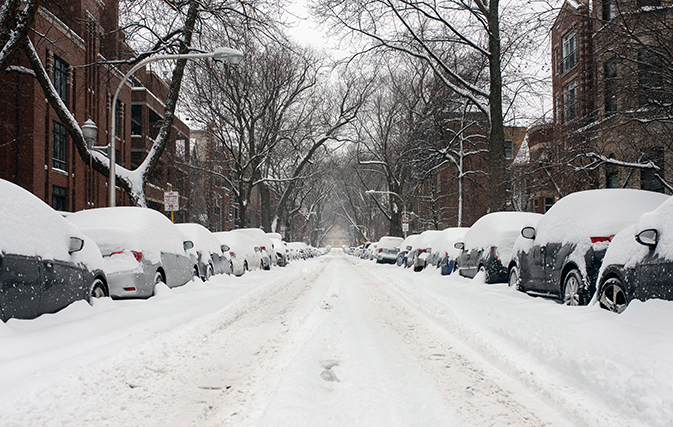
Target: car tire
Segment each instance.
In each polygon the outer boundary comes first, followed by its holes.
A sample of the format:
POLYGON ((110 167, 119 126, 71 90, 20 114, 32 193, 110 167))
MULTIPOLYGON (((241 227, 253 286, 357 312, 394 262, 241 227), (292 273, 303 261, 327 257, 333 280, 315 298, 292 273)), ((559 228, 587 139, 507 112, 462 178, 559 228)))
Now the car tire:
POLYGON ((513 266, 510 270, 508 276, 508 285, 511 289, 513 287, 517 289, 519 289, 519 282, 520 278, 517 266, 513 266))
POLYGON ((154 276, 154 280, 153 281, 154 285, 152 294, 155 295, 156 293, 156 285, 160 284, 161 283, 166 284, 166 280, 162 272, 161 271, 157 271, 154 276))
POLYGON ((232 261, 230 261, 229 266, 229 273, 227 274, 234 274, 234 266, 232 261))
POLYGON ((622 280, 616 277, 611 277, 605 281, 601 289, 599 300, 600 307, 607 310, 617 313, 622 313, 627 307, 629 302, 626 293, 622 280))
POLYGON ((245 261, 244 264, 244 271, 249 271, 249 269, 247 261, 245 261))
POLYGON ((214 274, 214 270, 212 265, 210 264, 208 264, 206 271, 206 276, 205 281, 210 280, 210 279, 214 274))
POLYGON ((89 304, 95 299, 101 298, 110 296, 105 284, 102 279, 97 277, 92 283, 89 294, 89 304))
POLYGON ((586 305, 588 302, 583 294, 581 287, 582 283, 582 276, 578 269, 571 269, 565 276, 563 280, 563 287, 561 295, 564 305, 577 306, 586 305))

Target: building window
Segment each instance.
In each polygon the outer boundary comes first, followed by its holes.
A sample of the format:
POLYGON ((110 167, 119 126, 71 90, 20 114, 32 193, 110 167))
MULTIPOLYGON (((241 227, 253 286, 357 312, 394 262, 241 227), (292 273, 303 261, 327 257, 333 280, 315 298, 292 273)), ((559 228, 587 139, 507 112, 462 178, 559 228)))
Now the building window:
POLYGON ((661 6, 661 1, 659 0, 638 0, 638 6, 641 7, 648 7, 648 6, 652 7, 652 6, 656 7, 661 6))
POLYGON ((119 99, 117 99, 115 107, 115 135, 116 137, 120 137, 121 133, 121 127, 122 123, 121 118, 121 114, 122 104, 119 99))
POLYGON ((137 104, 136 105, 132 105, 131 110, 131 136, 142 136, 142 106, 137 104))
POLYGON ((561 74, 567 72, 576 66, 578 62, 577 41, 577 36, 576 32, 572 32, 562 38, 562 53, 563 57, 561 74))
POLYGON ((554 68, 555 66, 554 74, 556 75, 560 74, 562 68, 560 52, 558 47, 554 48, 554 68))
POLYGON ((53 70, 53 80, 56 91, 62 100, 67 104, 68 71, 69 65, 64 61, 58 57, 54 55, 53 70))
POLYGON ((578 85, 576 80, 563 87, 563 120, 565 124, 577 118, 578 116, 578 85))
POLYGON ((545 213, 553 206, 554 202, 554 198, 550 197, 545 197, 544 200, 544 213, 545 213))
POLYGON ((614 58, 607 61, 604 65, 604 71, 605 91, 604 95, 605 99, 605 112, 609 113, 617 111, 618 106, 617 101, 618 82, 617 79, 617 60, 614 58))
POLYGON ((61 211, 67 211, 67 188, 53 185, 52 188, 52 206, 54 210, 61 211))
POLYGON ((646 105, 652 102, 656 103, 661 100, 659 95, 662 91, 663 80, 661 71, 662 69, 661 61, 658 55, 647 48, 638 51, 638 70, 639 94, 639 102, 641 106, 646 105))
POLYGON ((653 147, 647 150, 645 160, 651 161, 660 168, 659 171, 652 169, 641 169, 641 189, 656 192, 664 193, 665 189, 663 184, 656 174, 663 176, 664 170, 663 171, 664 161, 664 147, 653 147))
POLYGON ((511 140, 505 140, 504 143, 504 151, 505 159, 512 159, 513 143, 511 140))
POLYGON ((605 188, 619 188, 619 173, 617 168, 615 165, 608 164, 606 167, 606 179, 605 188))
POLYGON ((61 123, 54 121, 53 126, 52 138, 53 142, 52 153, 52 168, 67 171, 67 135, 65 127, 61 123))
POLYGON ((605 21, 609 21, 615 16, 614 13, 614 0, 603 0, 602 7, 602 19, 605 21))

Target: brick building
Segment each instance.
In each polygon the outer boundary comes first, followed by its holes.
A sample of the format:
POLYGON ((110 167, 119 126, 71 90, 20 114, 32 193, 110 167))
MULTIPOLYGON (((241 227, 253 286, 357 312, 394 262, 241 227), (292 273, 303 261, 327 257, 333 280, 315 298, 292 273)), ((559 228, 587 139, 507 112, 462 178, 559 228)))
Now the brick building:
MULTIPOLYGON (((132 80, 121 89, 114 115, 111 106, 111 99, 125 71, 105 64, 106 60, 124 57, 131 51, 123 42, 123 34, 118 29, 118 1, 75 0, 71 1, 56 0, 39 7, 30 37, 57 91, 80 125, 90 118, 99 128, 96 145, 107 145, 113 116, 116 120, 116 158, 119 165, 132 169, 143 151, 147 135, 151 135, 148 121, 132 122, 133 112, 139 108, 151 120, 149 110, 163 116, 163 104, 160 100, 165 94, 165 84, 144 69, 139 70, 132 80)), ((72 211, 108 205, 108 179, 92 169, 81 160, 69 135, 53 110, 47 102, 40 86, 33 77, 23 73, 10 71, 0 77, 0 95, 4 101, 0 106, 0 178, 19 184, 58 210, 72 211)), ((161 172, 156 173, 148 190, 148 200, 156 209, 160 198, 151 189, 171 189, 180 186, 181 172, 167 163, 161 172)), ((175 155, 175 140, 189 140, 189 129, 178 120, 174 125, 173 135, 166 151, 175 155)), ((30 68, 27 60, 21 52, 15 59, 13 65, 30 68)), ((121 190, 117 190, 117 205, 129 205, 129 199, 121 190)))

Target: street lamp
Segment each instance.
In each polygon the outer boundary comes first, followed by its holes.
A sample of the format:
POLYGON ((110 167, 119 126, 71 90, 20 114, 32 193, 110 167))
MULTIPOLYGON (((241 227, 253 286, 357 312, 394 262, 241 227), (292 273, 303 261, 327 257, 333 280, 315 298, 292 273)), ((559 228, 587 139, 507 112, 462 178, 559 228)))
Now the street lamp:
POLYGON ((119 94, 123 86, 130 76, 134 74, 139 69, 148 63, 161 60, 178 59, 212 58, 215 60, 223 60, 235 65, 241 62, 244 56, 242 52, 231 48, 220 47, 209 53, 171 54, 159 55, 147 58, 135 65, 123 78, 119 84, 112 100, 111 109, 112 113, 109 152, 110 165, 109 170, 109 203, 110 207, 114 207, 116 203, 116 169, 115 165, 116 161, 115 141, 116 135, 116 105, 119 94))

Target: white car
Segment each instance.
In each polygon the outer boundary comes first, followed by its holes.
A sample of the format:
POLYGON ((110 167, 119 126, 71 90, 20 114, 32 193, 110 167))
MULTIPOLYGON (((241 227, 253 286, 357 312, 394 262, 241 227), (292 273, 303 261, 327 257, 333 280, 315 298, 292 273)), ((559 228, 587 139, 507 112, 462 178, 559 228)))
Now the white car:
POLYGON ((275 255, 276 264, 281 267, 286 266, 289 262, 290 254, 286 242, 283 242, 281 234, 277 233, 267 233, 267 235, 271 241, 273 246, 273 250, 276 256, 275 255))
POLYGON ((432 250, 431 264, 442 268, 442 275, 448 275, 452 273, 457 259, 462 252, 455 247, 456 242, 463 241, 464 236, 468 229, 467 227, 449 227, 440 232, 431 244, 432 250))
POLYGON ((426 262, 432 253, 432 248, 431 246, 434 241, 441 232, 440 230, 426 230, 420 234, 418 238, 411 244, 412 248, 408 255, 408 266, 413 268, 416 272, 423 270, 426 266, 426 262))
POLYGON ((67 216, 67 219, 76 225, 90 237, 99 247, 104 259, 104 270, 107 276, 111 296, 117 298, 149 297, 153 295, 156 284, 165 283, 169 288, 183 285, 198 273, 195 253, 191 251, 193 244, 168 218, 159 212, 151 209, 138 207, 115 207, 84 210, 67 216))
POLYGON ((401 266, 408 267, 407 263, 408 259, 408 255, 412 248, 413 244, 420 235, 413 234, 406 237, 403 241, 400 246, 400 250, 397 256, 396 261, 396 265, 401 266))
POLYGON ((231 257, 229 254, 229 247, 220 243, 218 239, 206 228, 200 224, 192 223, 183 223, 179 224, 175 224, 186 237, 194 243, 194 249, 196 252, 199 275, 203 281, 208 280, 212 275, 219 274, 230 274, 232 270, 231 263, 231 257))
POLYGON ((220 243, 229 247, 229 253, 231 258, 233 275, 237 276, 241 276, 247 271, 254 270, 262 266, 261 248, 254 243, 250 238, 242 233, 235 233, 232 231, 218 232, 213 233, 220 243))
POLYGON ((258 228, 243 228, 232 230, 232 233, 237 233, 242 234, 249 238, 260 248, 261 262, 260 267, 264 270, 269 270, 271 266, 274 262, 275 254, 273 250, 273 244, 264 231, 258 228))
POLYGON ((400 246, 404 239, 400 237, 384 236, 379 241, 377 244, 377 248, 376 257, 377 263, 389 263, 394 264, 396 260, 397 255, 400 250, 400 246))

